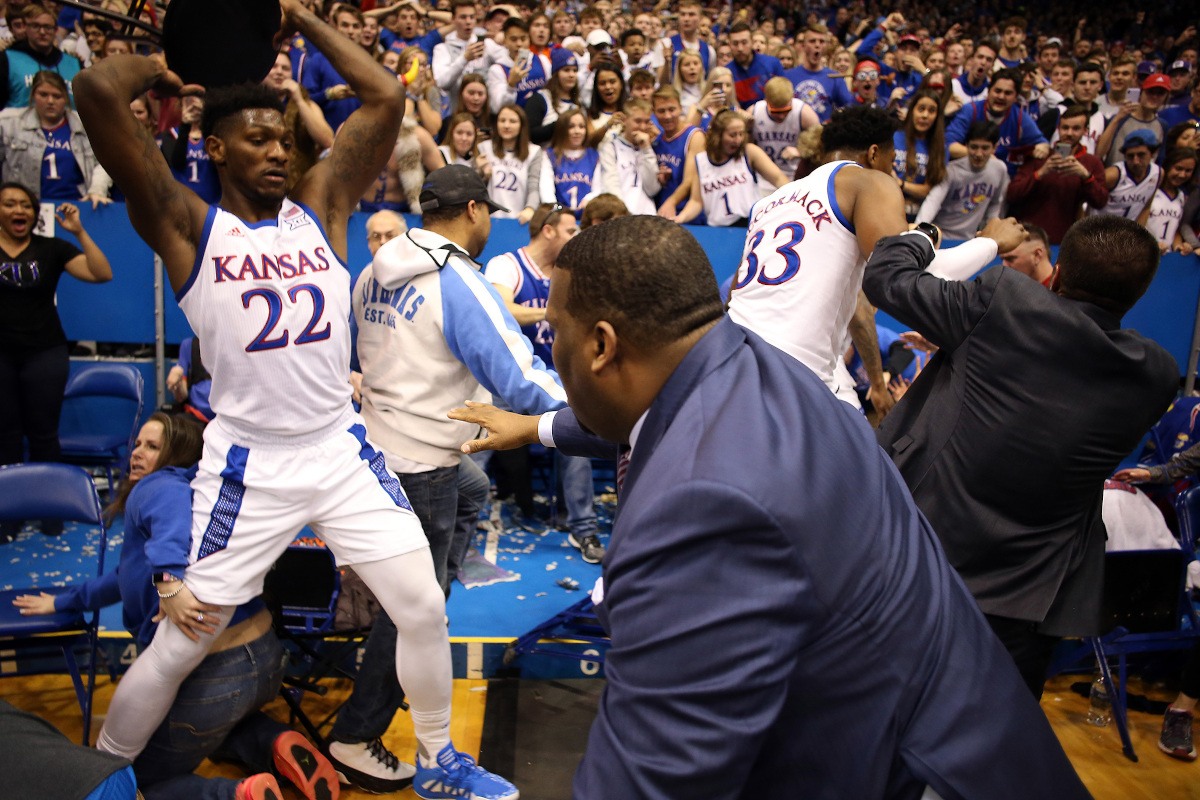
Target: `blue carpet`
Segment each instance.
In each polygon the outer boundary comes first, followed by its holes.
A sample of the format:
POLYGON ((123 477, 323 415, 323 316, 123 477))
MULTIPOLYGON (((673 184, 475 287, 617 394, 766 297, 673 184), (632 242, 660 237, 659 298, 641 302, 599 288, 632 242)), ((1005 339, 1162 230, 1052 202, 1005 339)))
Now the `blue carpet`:
MULTIPOLYGON (((518 579, 469 589, 455 581, 447 610, 451 637, 516 637, 580 599, 582 592, 589 591, 601 572, 599 565, 587 564, 567 541, 567 533, 550 528, 544 535, 537 535, 512 524, 507 513, 492 513, 486 508, 480 523, 491 530, 478 532, 474 545, 480 554, 493 557, 496 567, 518 575, 518 579), (559 584, 578 586, 574 591, 559 584)), ((61 537, 46 537, 33 525, 27 525, 15 542, 0 547, 0 590, 72 586, 95 576, 100 529, 68 522, 61 537)), ((111 528, 105 562, 106 572, 117 568, 124 527, 119 519, 111 528)), ((125 635, 119 605, 105 609, 101 615, 102 630, 111 635, 125 635)), ((607 542, 610 520, 603 504, 598 505, 603 540, 607 542)))

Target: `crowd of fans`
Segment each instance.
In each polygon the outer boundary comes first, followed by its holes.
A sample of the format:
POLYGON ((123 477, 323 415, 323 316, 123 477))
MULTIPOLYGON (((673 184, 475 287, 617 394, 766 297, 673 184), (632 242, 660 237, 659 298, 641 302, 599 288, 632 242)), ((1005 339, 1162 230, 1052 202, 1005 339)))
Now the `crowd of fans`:
MULTIPOLYGON (((1200 141, 1200 89, 1196 73, 1198 38, 1181 4, 1089 20, 1084 3, 1061 4, 1034 19, 1015 16, 1002 1, 952 8, 946 3, 708 4, 695 0, 624 6, 601 0, 589 5, 558 0, 487 6, 463 0, 346 3, 314 0, 310 5, 397 75, 419 60, 394 158, 362 201, 362 211, 413 211, 424 174, 447 163, 464 163, 482 175, 503 215, 527 224, 540 203, 557 203, 577 214, 601 193, 617 195, 631 211, 713 226, 742 225, 754 201, 814 164, 818 128, 839 107, 868 104, 884 108, 896 119, 894 174, 905 195, 909 220, 934 221, 955 238, 970 237, 989 219, 1004 212, 1046 230, 1053 245, 1080 215, 1106 213, 1135 218, 1153 232, 1163 250, 1189 254, 1199 245, 1200 197, 1196 192, 1196 148, 1200 141)), ((7 47, 0 59, 4 179, 24 182, 44 197, 104 203, 122 196, 95 161, 64 96, 64 85, 80 70, 108 54, 147 49, 144 42, 118 36, 111 21, 75 10, 12 0, 5 5, 7 47)), ((296 37, 266 80, 285 97, 299 144, 293 179, 324 152, 358 100, 327 60, 296 37)), ((137 103, 179 178, 210 202, 218 188, 198 131, 203 99, 148 97, 137 103)))
MULTIPOLYGON (((1200 248, 1200 192, 1195 191, 1200 137, 1199 37, 1168 2, 1155 15, 1131 10, 1098 23, 1083 16, 1086 4, 1061 3, 1037 18, 1018 17, 1002 1, 961 4, 919 2, 830 4, 783 2, 716 4, 687 0, 629 6, 556 0, 487 6, 468 0, 345 3, 311 0, 307 4, 397 76, 409 74, 404 122, 391 159, 358 206, 365 212, 417 212, 425 175, 446 165, 466 166, 485 182, 494 213, 529 226, 530 245, 494 260, 485 273, 536 346, 544 323, 544 296, 520 302, 523 270, 540 277, 575 230, 623 214, 656 215, 682 223, 745 227, 756 201, 821 163, 820 130, 839 108, 868 105, 885 110, 896 122, 889 160, 910 222, 933 222, 951 239, 970 239, 998 215, 1016 216, 1033 238, 1004 257, 1006 263, 1049 285, 1053 276, 1047 253, 1082 216, 1108 214, 1135 220, 1154 234, 1161 251, 1189 255, 1200 248)), ((0 210, 0 245, 17 245, 30 239, 36 199, 104 204, 122 200, 121 190, 98 163, 71 102, 71 77, 111 54, 152 51, 147 39, 121 37, 110 20, 66 6, 0 0, 0 182, 0 206, 11 196, 12 209, 0 210)), ((283 99, 295 138, 289 186, 324 155, 360 101, 329 60, 294 36, 263 81, 283 99)), ((222 192, 200 131, 205 99, 161 97, 149 92, 130 107, 157 140, 176 178, 211 204, 222 192)), ((199 346, 188 342, 168 380, 176 399, 207 420, 199 346)), ((61 269, 89 281, 107 279, 89 239, 83 249, 60 252, 61 269)), ((572 542, 592 564, 604 556, 593 522, 572 511, 572 542)), ((62 227, 86 239, 70 205, 59 208, 62 227)), ((55 376, 65 377, 60 329, 53 331, 55 376)), ((107 0, 96 5, 123 12, 125 4, 107 0)), ((0 529, 4 542, 17 536, 11 526, 0 529)))

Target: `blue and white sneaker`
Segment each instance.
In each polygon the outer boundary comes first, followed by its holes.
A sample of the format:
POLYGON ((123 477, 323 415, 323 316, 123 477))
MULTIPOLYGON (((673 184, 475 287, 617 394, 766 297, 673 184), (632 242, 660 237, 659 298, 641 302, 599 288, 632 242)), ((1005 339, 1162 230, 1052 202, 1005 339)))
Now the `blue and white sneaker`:
POLYGON ((519 791, 510 782, 479 767, 473 758, 456 750, 452 744, 448 744, 438 753, 435 764, 425 765, 419 754, 416 763, 416 773, 413 778, 412 787, 418 797, 428 800, 514 800, 519 797, 519 791))

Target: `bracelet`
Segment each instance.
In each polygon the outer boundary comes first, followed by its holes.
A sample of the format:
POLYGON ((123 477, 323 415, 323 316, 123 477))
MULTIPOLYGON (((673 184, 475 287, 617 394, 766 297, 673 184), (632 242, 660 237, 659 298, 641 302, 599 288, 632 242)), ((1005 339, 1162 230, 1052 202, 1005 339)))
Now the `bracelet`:
POLYGON ((180 587, 167 594, 164 594, 156 590, 156 593, 160 599, 170 599, 181 593, 185 587, 182 581, 180 581, 180 587))

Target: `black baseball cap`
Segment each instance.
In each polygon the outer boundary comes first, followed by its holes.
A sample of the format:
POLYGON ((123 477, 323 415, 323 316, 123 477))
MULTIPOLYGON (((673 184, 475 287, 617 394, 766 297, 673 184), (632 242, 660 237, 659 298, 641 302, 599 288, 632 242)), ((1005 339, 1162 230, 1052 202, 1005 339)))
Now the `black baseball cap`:
POLYGON ((487 204, 492 211, 507 212, 507 209, 491 200, 488 195, 487 186, 476 171, 464 165, 459 164, 444 166, 428 174, 419 195, 421 212, 464 205, 471 201, 487 204))

